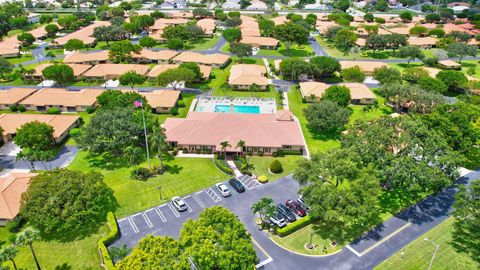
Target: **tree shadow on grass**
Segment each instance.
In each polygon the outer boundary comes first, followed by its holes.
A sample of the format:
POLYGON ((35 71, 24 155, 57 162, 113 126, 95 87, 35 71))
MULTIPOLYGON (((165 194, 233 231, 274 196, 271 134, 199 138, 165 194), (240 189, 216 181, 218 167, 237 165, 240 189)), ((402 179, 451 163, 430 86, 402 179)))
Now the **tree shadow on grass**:
POLYGON ((338 131, 319 132, 309 127, 308 128, 309 130, 312 138, 316 140, 321 140, 325 141, 332 140, 339 140, 342 132, 338 131))
POLYGON ((113 170, 118 169, 130 166, 129 162, 123 157, 119 156, 115 156, 108 153, 102 154, 97 154, 90 152, 89 152, 87 157, 90 167, 98 168, 100 169, 113 170))
POLYGON ((73 269, 72 266, 66 263, 63 263, 63 264, 55 266, 55 268, 53 269, 58 270, 69 270, 73 269))
POLYGON ((397 65, 402 68, 418 67, 419 67, 423 64, 419 63, 409 63, 411 64, 405 63, 398 63, 397 65))
POLYGON ((379 51, 381 52, 377 51, 378 52, 367 52, 367 56, 376 59, 388 59, 392 54, 391 52, 379 51))
POLYGON ((307 57, 311 55, 308 51, 300 49, 289 49, 291 50, 283 49, 279 49, 278 52, 282 55, 292 57, 307 57))
POLYGON ((179 174, 183 168, 183 167, 176 165, 169 165, 167 169, 167 172, 171 174, 179 174))

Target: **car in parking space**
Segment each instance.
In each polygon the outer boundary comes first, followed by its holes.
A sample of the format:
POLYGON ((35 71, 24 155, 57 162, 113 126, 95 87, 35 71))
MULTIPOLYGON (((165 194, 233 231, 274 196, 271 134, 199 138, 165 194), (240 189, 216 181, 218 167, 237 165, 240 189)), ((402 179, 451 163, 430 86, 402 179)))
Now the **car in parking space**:
POLYGON ((233 178, 229 180, 229 183, 233 188, 234 189, 239 193, 245 192, 245 188, 244 185, 237 179, 233 178))
POLYGON ((287 224, 282 214, 277 211, 276 213, 269 218, 269 221, 273 224, 280 228, 282 228, 286 226, 287 224))
POLYGON ((305 209, 301 206, 300 202, 291 200, 287 200, 285 204, 289 210, 290 210, 295 214, 301 217, 303 217, 307 214, 305 209))
POLYGON ((302 207, 303 208, 308 211, 311 209, 306 205, 306 204, 304 200, 302 195, 299 195, 297 199, 297 200, 300 204, 302 207))
POLYGON ((217 183, 216 186, 217 188, 220 192, 223 197, 226 197, 231 196, 231 192, 230 191, 226 185, 222 183, 217 183))
POLYGON ((172 198, 172 203, 178 211, 182 212, 187 210, 188 209, 187 205, 183 199, 177 196, 172 198))
POLYGON ((296 220, 296 216, 294 215, 292 211, 289 210, 286 206, 282 204, 278 204, 277 207, 278 212, 284 216, 286 217, 287 221, 292 222, 296 220))

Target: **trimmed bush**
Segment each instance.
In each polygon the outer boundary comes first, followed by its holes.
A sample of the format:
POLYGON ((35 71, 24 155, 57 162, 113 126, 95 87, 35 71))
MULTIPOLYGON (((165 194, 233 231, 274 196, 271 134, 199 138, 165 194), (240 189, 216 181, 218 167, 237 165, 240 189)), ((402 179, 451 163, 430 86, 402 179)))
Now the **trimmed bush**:
POLYGON ((365 75, 360 69, 358 66, 354 66, 354 67, 344 69, 341 71, 341 75, 345 81, 350 82, 362 82, 364 81, 366 76, 365 75))
POLYGON ((282 228, 280 228, 276 227, 276 233, 281 237, 287 236, 288 235, 312 223, 312 218, 308 215, 304 217, 293 222, 282 228))
POLYGON ((439 59, 435 56, 433 57, 424 58, 423 61, 424 64, 429 67, 436 67, 438 63, 439 59))
POLYGON ((12 105, 9 107, 11 112, 17 112, 18 111, 18 107, 16 105, 12 105))
POLYGON ((86 107, 85 111, 89 114, 93 113, 95 110, 95 108, 91 106, 87 106, 89 107, 86 107))
POLYGON ((23 225, 25 223, 25 219, 21 218, 20 216, 16 216, 16 217, 6 223, 6 227, 8 231, 12 233, 16 233, 20 231, 20 229, 23 225))
POLYGON ((270 163, 270 172, 271 172, 275 174, 277 174, 283 172, 283 168, 282 165, 279 160, 276 159, 274 160, 270 163))
POLYGON ((299 150, 283 150, 279 151, 278 155, 280 156, 289 155, 300 155, 303 153, 299 150))
POLYGON ((130 175, 131 179, 135 180, 144 181, 148 179, 151 175, 151 172, 146 168, 140 167, 138 167, 132 170, 130 175))
POLYGON ((109 226, 110 230, 110 232, 106 235, 101 238, 98 242, 98 248, 101 255, 102 261, 102 263, 107 270, 114 270, 115 268, 113 261, 108 250, 106 246, 111 244, 117 239, 119 231, 117 220, 112 212, 107 213, 107 222, 109 226))
POLYGON ((58 108, 54 107, 47 109, 47 112, 45 113, 50 114, 60 114, 61 112, 62 111, 58 108))
POLYGON ((183 100, 179 100, 177 103, 177 106, 180 107, 185 107, 186 106, 184 101, 183 100))
POLYGON ((18 105, 17 107, 19 112, 25 112, 26 110, 26 108, 22 105, 18 105))
POLYGON ((261 183, 265 183, 268 182, 268 177, 264 175, 262 175, 258 177, 258 181, 261 183))
POLYGON ((215 165, 218 169, 226 174, 231 175, 233 175, 233 171, 229 166, 228 167, 226 163, 223 159, 215 158, 213 160, 215 165))
POLYGON ((178 108, 177 107, 173 107, 170 112, 172 116, 173 115, 178 115, 178 108))

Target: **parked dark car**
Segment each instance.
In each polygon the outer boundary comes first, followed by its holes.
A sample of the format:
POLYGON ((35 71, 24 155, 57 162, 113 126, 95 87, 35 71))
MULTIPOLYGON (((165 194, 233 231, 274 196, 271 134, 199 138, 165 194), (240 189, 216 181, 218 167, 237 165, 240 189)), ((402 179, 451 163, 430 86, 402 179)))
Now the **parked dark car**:
POLYGON ((282 204, 278 204, 277 207, 278 212, 286 217, 286 219, 290 222, 292 222, 296 220, 296 216, 284 205, 282 204))
POLYGON ((306 211, 301 205, 298 201, 288 200, 287 200, 285 204, 289 210, 290 210, 295 214, 301 217, 304 217, 307 213, 306 211))
POLYGON ((233 188, 234 189, 239 193, 245 192, 245 189, 242 183, 238 180, 234 178, 233 178, 229 180, 229 183, 233 188))

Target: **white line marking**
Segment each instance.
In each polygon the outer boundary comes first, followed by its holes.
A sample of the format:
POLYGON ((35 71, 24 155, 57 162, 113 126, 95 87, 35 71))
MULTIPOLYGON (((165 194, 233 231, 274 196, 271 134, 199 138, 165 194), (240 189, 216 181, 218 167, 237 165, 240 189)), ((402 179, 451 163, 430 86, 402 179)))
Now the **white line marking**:
POLYGON ((271 257, 263 248, 253 237, 251 237, 252 241, 267 258, 267 259, 263 261, 256 265, 256 267, 257 269, 273 261, 273 259, 271 257))
POLYGON ((346 245, 345 247, 354 253, 356 256, 360 257, 363 256, 359 253, 349 245, 346 245))
POLYGON ((193 211, 192 210, 186 201, 184 200, 185 203, 187 207, 188 212, 192 213, 193 211))
POLYGON ((186 195, 188 196, 184 196, 184 199, 191 197, 191 195, 186 195))
POLYGON ((255 266, 257 269, 260 268, 273 261, 273 259, 271 258, 269 258, 259 263, 255 266))
POLYGON ((170 202, 168 205, 170 209, 174 214, 177 218, 178 217, 181 216, 179 214, 171 204, 170 202))
POLYGON ((128 220, 130 224, 133 229, 134 232, 137 233, 139 232, 138 228, 135 223, 130 216, 129 218, 128 216, 128 220))
POLYGON ((197 203, 198 204, 203 208, 205 208, 205 206, 201 200, 195 195, 193 195, 193 197, 197 203))
POLYGON ((152 222, 150 220, 144 212, 141 213, 141 214, 144 218, 146 222, 148 227, 152 228, 153 226, 152 222))
POLYGON ((212 188, 208 188, 206 191, 207 195, 212 199, 214 203, 216 203, 220 201, 221 201, 221 199, 215 192, 212 188))
POLYGON ((204 191, 202 190, 197 192, 194 194, 198 195, 204 191))
POLYGON ((399 233, 403 230, 410 226, 411 224, 412 223, 408 222, 401 227, 384 238, 368 248, 361 253, 361 257, 362 256, 369 252, 383 243, 388 240, 392 237, 399 233))
POLYGON ((161 211, 159 207, 158 207, 156 208, 155 209, 155 210, 165 224, 166 220, 167 221, 165 217, 161 211))

